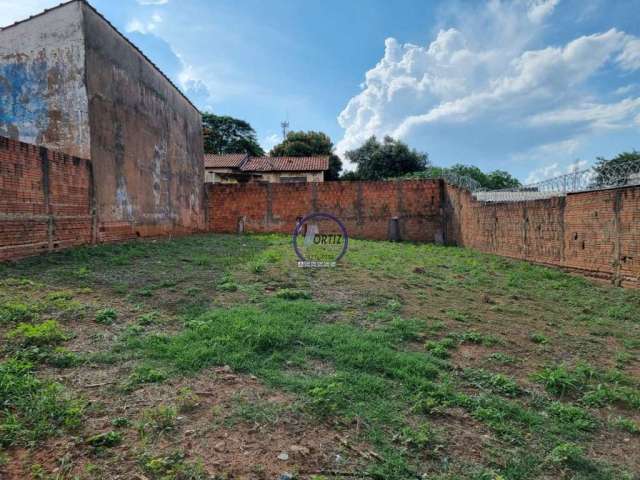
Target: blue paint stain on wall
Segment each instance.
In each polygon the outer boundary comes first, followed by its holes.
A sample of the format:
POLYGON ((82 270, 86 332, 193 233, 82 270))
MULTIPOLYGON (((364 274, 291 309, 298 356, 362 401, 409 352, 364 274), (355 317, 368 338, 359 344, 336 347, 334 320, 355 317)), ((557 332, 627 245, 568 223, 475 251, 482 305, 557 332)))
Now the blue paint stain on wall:
POLYGON ((9 63, 0 63, 0 134, 31 143, 36 143, 41 134, 47 129, 49 121, 47 100, 46 96, 48 88, 47 71, 48 67, 45 59, 40 59, 31 61, 17 61, 9 63))

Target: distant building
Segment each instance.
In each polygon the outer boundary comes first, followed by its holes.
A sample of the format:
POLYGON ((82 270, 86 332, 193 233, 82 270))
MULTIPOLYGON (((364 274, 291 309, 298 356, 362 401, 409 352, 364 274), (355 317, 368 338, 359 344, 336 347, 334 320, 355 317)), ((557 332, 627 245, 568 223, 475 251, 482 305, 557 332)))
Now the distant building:
POLYGON ((90 5, 82 0, 73 0, 22 21, 0 29, 0 135, 90 160, 93 170, 99 238, 146 236, 178 231, 194 231, 204 227, 203 143, 200 112, 177 87, 139 50, 90 5))
POLYGON ((296 183, 323 182, 325 173, 329 168, 329 156, 293 157, 253 157, 243 154, 213 155, 207 154, 204 161, 205 167, 205 183, 236 183, 257 182, 280 183, 296 183))

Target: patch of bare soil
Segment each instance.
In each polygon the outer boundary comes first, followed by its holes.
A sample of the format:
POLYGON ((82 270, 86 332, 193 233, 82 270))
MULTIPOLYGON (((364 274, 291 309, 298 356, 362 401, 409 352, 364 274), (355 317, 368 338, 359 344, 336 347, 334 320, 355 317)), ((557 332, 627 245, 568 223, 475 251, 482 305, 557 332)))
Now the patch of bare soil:
POLYGON ((168 457, 179 450, 187 463, 200 461, 211 478, 248 479, 274 479, 285 473, 299 474, 301 479, 328 472, 361 472, 368 460, 356 452, 368 452, 367 448, 359 445, 352 446, 347 432, 339 432, 331 426, 313 420, 294 407, 292 397, 268 389, 255 378, 230 372, 228 368, 210 369, 195 377, 177 379, 161 384, 147 385, 129 394, 118 391, 110 382, 120 377, 123 367, 110 367, 98 370, 77 369, 62 381, 89 402, 86 422, 75 436, 53 439, 34 449, 12 449, 7 452, 9 461, 0 472, 0 478, 8 480, 30 478, 35 471, 65 475, 58 478, 147 479, 156 478, 144 468, 149 459, 168 457), (177 412, 174 425, 162 432, 148 431, 142 436, 140 424, 146 413, 161 406, 175 407, 177 412), (111 448, 95 449, 86 442, 93 435, 116 430, 123 435, 120 444, 111 448), (125 428, 115 428, 112 421, 116 418, 129 420, 125 428), (190 392, 188 405, 185 405, 184 392, 190 392))

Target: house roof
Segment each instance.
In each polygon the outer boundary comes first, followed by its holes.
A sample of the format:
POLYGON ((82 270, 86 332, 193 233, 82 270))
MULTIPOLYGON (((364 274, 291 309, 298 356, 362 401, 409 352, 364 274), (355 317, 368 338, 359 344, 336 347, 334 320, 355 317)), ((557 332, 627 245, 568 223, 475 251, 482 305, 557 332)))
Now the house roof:
POLYGON ((269 172, 270 171, 324 171, 329 169, 329 156, 310 156, 308 157, 250 157, 248 161, 241 166, 242 170, 269 172))
POLYGON ((204 162, 205 168, 240 168, 244 161, 248 158, 248 154, 225 154, 221 155, 209 154, 204 154, 204 162))
POLYGON ((246 154, 225 154, 221 155, 213 154, 205 154, 204 159, 205 168, 235 168, 245 171, 265 172, 288 171, 324 171, 329 169, 329 156, 287 157, 251 157, 246 154))

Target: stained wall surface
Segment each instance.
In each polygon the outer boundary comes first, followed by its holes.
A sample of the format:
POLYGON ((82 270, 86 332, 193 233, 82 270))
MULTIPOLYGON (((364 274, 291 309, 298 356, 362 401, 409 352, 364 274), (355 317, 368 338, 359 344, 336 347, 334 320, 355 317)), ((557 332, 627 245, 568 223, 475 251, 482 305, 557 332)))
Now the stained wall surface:
POLYGON ((87 95, 84 80, 84 69, 85 55, 81 3, 73 2, 24 22, 0 30, 0 135, 25 142, 45 146, 70 155, 88 158, 90 153, 90 142, 87 95))
POLYGON ((187 233, 204 229, 204 185, 203 148, 200 113, 176 87, 132 44, 86 2, 76 0, 50 10, 0 31, 0 135, 91 160, 94 167, 96 208, 98 223, 98 241, 106 241, 155 235, 187 233))
POLYGON ((88 5, 83 4, 86 51, 87 85, 91 139, 91 157, 96 177, 96 197, 99 220, 99 240, 116 238, 158 235, 166 233, 186 233, 204 228, 204 183, 203 146, 200 113, 141 52, 114 30, 112 26, 88 5))
POLYGON ((389 238, 390 221, 397 217, 399 237, 405 240, 427 242, 439 242, 442 238, 442 217, 440 211, 440 200, 441 184, 437 181, 413 181, 389 182, 328 182, 301 184, 256 183, 238 184, 208 184, 208 226, 210 231, 230 233, 237 231, 240 223, 244 232, 275 232, 291 234, 298 219, 313 212, 333 213, 344 224, 350 237, 383 240, 389 238))

